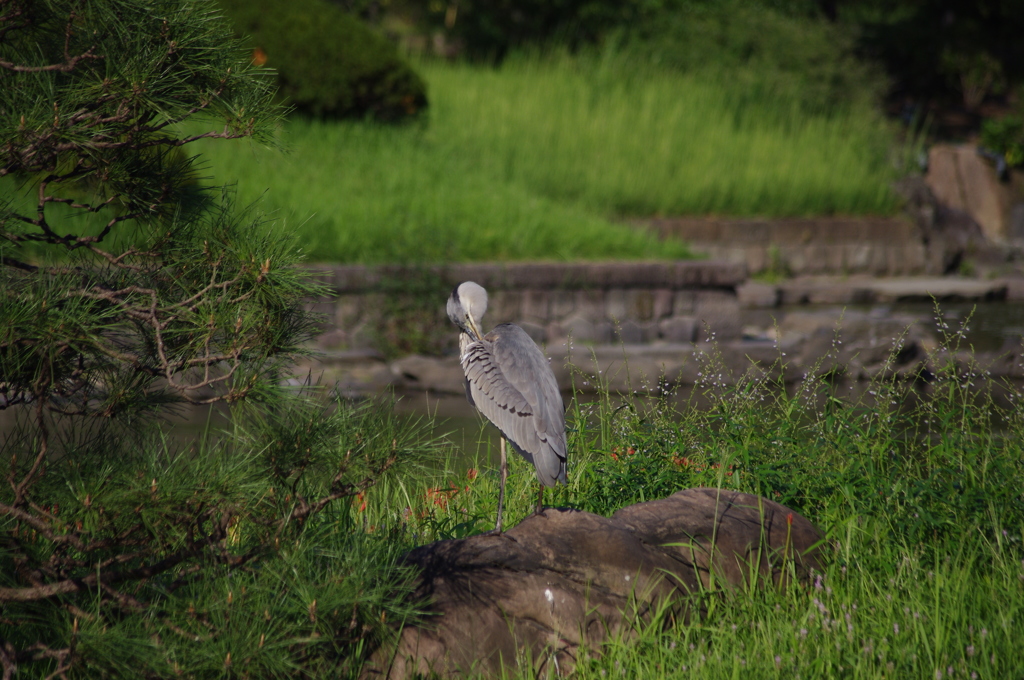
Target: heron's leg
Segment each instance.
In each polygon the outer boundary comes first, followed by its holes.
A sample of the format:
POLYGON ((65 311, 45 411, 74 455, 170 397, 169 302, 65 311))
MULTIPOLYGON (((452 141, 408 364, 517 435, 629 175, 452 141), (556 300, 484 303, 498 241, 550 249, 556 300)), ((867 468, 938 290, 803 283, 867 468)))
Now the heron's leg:
POLYGON ((543 510, 544 487, 542 483, 539 488, 539 492, 537 504, 535 514, 542 514, 543 510))
POLYGON ((503 507, 507 474, 507 464, 506 441, 503 435, 500 439, 500 467, 499 478, 500 482, 498 500, 497 518, 495 532, 500 534, 502 529, 503 513, 503 507))

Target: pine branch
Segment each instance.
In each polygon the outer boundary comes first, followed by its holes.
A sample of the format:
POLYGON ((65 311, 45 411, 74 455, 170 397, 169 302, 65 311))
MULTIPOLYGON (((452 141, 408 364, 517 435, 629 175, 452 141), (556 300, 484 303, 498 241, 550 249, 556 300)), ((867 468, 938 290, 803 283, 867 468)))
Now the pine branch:
POLYGON ((18 269, 30 273, 36 273, 40 269, 36 266, 8 256, 0 257, 0 264, 18 269))
POLYGON ((57 668, 44 678, 46 680, 51 680, 58 677, 66 679, 66 673, 71 669, 73 661, 73 650, 71 647, 60 649, 53 649, 41 643, 37 643, 28 648, 28 652, 32 653, 32 660, 37 661, 45 659, 54 659, 57 663, 57 668))
MULTIPOLYGON (((88 51, 70 58, 63 63, 40 66, 30 66, 22 65, 0 59, 0 68, 17 73, 61 72, 67 73, 73 71, 82 60, 94 60, 103 59, 103 56, 93 54, 93 50, 91 47, 88 51)), ((0 38, 5 31, 1 31, 0 38)))
MULTIPOLYGON (((27 602, 51 598, 83 591, 87 591, 96 586, 110 586, 127 581, 137 581, 154 577, 171 569, 186 560, 198 556, 224 539, 227 534, 227 528, 233 516, 229 511, 225 510, 211 531, 206 535, 191 541, 183 548, 162 559, 148 565, 120 571, 91 570, 89 574, 79 577, 69 578, 39 586, 16 588, 0 587, 0 602, 27 602)), ((7 509, 0 505, 0 510, 7 509)))
POLYGON ((38 452, 29 471, 17 485, 14 485, 12 479, 11 483, 14 493, 13 505, 15 508, 23 503, 25 492, 34 479, 40 467, 45 460, 48 450, 48 431, 43 414, 44 402, 40 401, 37 405, 36 416, 40 442, 38 452))
MULTIPOLYGON (((312 493, 295 483, 285 507, 265 498, 267 464, 254 460, 266 446, 252 446, 230 463, 249 466, 212 473, 186 456, 159 454, 121 442, 170 403, 207 404, 274 392, 278 369, 309 335, 315 319, 302 308, 303 297, 314 289, 292 268, 297 253, 267 233, 259 220, 211 197, 197 182, 192 160, 181 150, 202 139, 270 138, 279 115, 269 86, 206 0, 52 0, 0 0, 0 109, 9 113, 0 123, 0 177, 28 188, 3 204, 0 279, 0 409, 28 406, 23 440, 8 439, 0 500, 0 606, 18 635, 0 643, 0 680, 24 675, 60 677, 106 666, 75 645, 79 619, 101 635, 123 635, 129 626, 105 626, 139 620, 146 636, 193 637, 168 614, 185 590, 217 582, 219 568, 259 574, 252 565, 277 554, 274 539, 301 537, 313 515, 373 484, 388 466, 383 455, 358 474, 344 466, 328 487, 312 493), (246 545, 234 554, 227 527, 244 516, 246 545), (125 246, 119 238, 130 224, 138 238, 125 246), (106 425, 123 415, 122 430, 106 425)), ((332 449, 310 454, 290 483, 309 474, 332 449)), ((222 633, 201 612, 191 619, 213 636, 222 633)), ((113 654, 131 656, 112 644, 113 654)))

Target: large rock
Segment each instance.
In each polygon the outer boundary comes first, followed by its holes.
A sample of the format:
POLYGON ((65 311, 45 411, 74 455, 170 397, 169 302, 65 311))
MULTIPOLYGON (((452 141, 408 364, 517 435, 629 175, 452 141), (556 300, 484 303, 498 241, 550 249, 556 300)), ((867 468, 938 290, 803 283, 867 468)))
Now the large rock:
POLYGON ((671 618, 684 621, 699 613, 692 594, 715 587, 758 585, 784 586, 794 573, 801 579, 820 566, 822 534, 804 518, 771 500, 727 490, 699 488, 681 491, 665 499, 629 506, 607 518, 576 510, 552 509, 527 519, 501 536, 479 536, 430 544, 407 554, 406 561, 421 571, 416 597, 426 599, 431 616, 403 630, 395 647, 378 650, 363 675, 367 678, 408 678, 418 674, 448 677, 474 673, 495 674, 529 664, 539 674, 553 671, 560 674, 570 672, 580 646, 595 647, 610 636, 629 635, 637 618, 649 622, 651 612, 667 608, 671 618))
POLYGON ((948 145, 940 144, 932 147, 929 152, 927 183, 940 203, 951 209, 965 212, 980 226, 986 238, 995 242, 1004 242, 1009 239, 1012 195, 1009 185, 1000 182, 996 172, 978 153, 977 148, 971 145, 948 145))

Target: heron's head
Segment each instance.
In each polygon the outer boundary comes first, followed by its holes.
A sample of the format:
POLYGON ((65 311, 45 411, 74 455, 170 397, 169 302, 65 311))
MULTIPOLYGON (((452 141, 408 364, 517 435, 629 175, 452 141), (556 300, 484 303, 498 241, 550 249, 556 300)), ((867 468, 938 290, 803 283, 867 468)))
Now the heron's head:
POLYGON ((471 337, 478 340, 482 338, 482 334, 480 330, 480 319, 486 311, 488 300, 486 290, 474 282, 463 282, 454 289, 447 303, 447 312, 451 321, 471 337))

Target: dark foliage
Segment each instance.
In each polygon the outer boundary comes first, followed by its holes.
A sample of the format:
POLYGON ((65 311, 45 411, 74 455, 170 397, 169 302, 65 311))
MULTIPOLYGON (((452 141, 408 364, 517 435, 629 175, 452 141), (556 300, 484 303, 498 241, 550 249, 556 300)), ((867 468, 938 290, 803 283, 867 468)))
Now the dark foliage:
POLYGON ((744 89, 751 102, 778 97, 798 102, 810 112, 825 113, 841 109, 858 100, 876 100, 885 90, 885 73, 856 57, 855 31, 830 23, 811 13, 778 10, 766 4, 727 1, 686 4, 677 9, 647 16, 613 34, 623 44, 623 48, 641 56, 653 66, 709 74, 744 83, 744 89))
POLYGON ((629 23, 643 15, 654 11, 663 4, 660 0, 625 0, 621 2, 609 2, 605 0, 463 0, 455 3, 413 2, 408 4, 422 4, 427 21, 437 29, 447 31, 451 37, 461 42, 470 57, 501 60, 509 50, 528 45, 536 45, 555 40, 575 45, 592 42, 611 28, 629 23))
POLYGON ((566 45, 572 49, 626 36, 627 42, 659 63, 686 70, 710 68, 731 79, 737 73, 757 88, 806 91, 805 99, 814 106, 869 94, 887 93, 891 111, 909 119, 937 111, 947 114, 932 122, 937 132, 962 134, 976 129, 986 112, 983 104, 1012 105, 1014 88, 1024 81, 1024 3, 1020 0, 903 0, 895 3, 878 0, 758 0, 754 2, 719 2, 708 0, 630 0, 624 3, 601 0, 522 0, 438 2, 412 0, 395 4, 462 47, 469 57, 500 60, 510 51, 524 46, 566 45), (884 77, 874 65, 884 66, 884 77))
POLYGON ((872 0, 863 0, 842 6, 840 15, 863 26, 862 44, 867 54, 883 61, 894 80, 896 93, 917 97, 936 97, 948 100, 960 100, 965 109, 974 110, 990 95, 1006 95, 1008 84, 1024 81, 1024 4, 1018 0, 987 0, 980 2, 965 0, 918 0, 898 3, 895 8, 872 0))
POLYGON ((253 47, 253 60, 276 70, 281 94, 297 111, 319 117, 356 117, 371 116, 380 120, 394 121, 413 116, 424 109, 427 103, 425 83, 398 54, 395 46, 351 15, 326 0, 219 0, 241 36, 247 36, 253 47))

